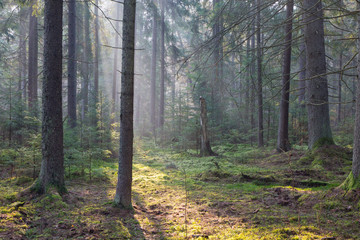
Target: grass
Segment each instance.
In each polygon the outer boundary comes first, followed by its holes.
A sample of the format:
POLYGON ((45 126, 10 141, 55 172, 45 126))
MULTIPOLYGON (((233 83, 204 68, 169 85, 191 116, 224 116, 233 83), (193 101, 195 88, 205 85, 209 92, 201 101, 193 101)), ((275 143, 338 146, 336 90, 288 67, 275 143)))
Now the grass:
POLYGON ((358 217, 359 213, 356 193, 343 199, 339 189, 333 189, 347 177, 337 171, 330 175, 326 171, 313 169, 311 165, 305 166, 299 160, 305 153, 299 146, 289 154, 274 154, 272 149, 259 150, 246 145, 228 145, 214 147, 219 157, 200 158, 192 151, 179 153, 169 149, 161 149, 148 142, 136 142, 133 171, 133 211, 114 208, 112 204, 117 178, 117 162, 93 160, 92 180, 90 181, 87 173, 84 178, 72 176, 67 182, 69 194, 63 197, 53 192, 41 197, 21 199, 16 197, 19 191, 32 183, 25 179, 0 179, 0 238, 47 239, 55 237, 59 239, 248 239, 320 239, 326 237, 336 237, 336 239, 359 239, 358 217))

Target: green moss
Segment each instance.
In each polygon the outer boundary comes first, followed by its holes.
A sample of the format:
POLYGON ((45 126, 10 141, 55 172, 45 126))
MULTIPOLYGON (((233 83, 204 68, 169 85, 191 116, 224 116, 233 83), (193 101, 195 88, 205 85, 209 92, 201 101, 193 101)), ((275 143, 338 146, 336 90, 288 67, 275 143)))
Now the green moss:
POLYGON ((53 184, 49 184, 47 185, 45 191, 44 188, 40 182, 40 181, 38 178, 30 187, 30 191, 38 194, 42 194, 52 192, 55 188, 55 191, 62 195, 67 193, 67 190, 65 186, 60 186, 53 184))
POLYGON ((325 137, 321 138, 319 138, 314 144, 313 143, 312 150, 316 150, 316 149, 325 145, 333 145, 335 144, 333 138, 325 137))
POLYGON ((16 185, 22 185, 33 181, 33 178, 28 177, 24 176, 22 176, 18 178, 16 182, 16 185))
POLYGON ((61 196, 56 192, 54 193, 48 193, 39 203, 39 205, 47 210, 62 209, 67 208, 67 204, 64 202, 63 201, 61 196))
POLYGON ((315 204, 313 208, 315 209, 313 210, 320 210, 324 209, 326 210, 339 209, 342 205, 340 201, 336 200, 326 200, 326 201, 319 203, 315 204))
POLYGON ((355 178, 354 177, 352 172, 350 172, 350 173, 343 183, 340 186, 343 190, 348 191, 354 189, 360 189, 360 179, 359 177, 355 178))

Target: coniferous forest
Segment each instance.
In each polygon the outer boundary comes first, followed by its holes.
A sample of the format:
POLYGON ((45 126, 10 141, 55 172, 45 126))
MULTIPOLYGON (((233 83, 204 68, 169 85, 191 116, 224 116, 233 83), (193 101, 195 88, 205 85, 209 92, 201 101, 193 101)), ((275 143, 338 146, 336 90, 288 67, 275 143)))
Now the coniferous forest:
POLYGON ((47 0, 0 0, 0 239, 245 239, 318 239, 327 240, 360 239, 360 90, 360 2, 353 0, 47 0))

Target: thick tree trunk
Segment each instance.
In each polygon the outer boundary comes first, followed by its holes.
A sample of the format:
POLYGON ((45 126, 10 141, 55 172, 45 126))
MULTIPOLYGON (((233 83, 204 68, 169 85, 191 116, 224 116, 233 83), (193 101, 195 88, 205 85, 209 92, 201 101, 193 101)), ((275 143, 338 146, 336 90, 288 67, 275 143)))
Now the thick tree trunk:
POLYGON ((257 17, 256 22, 257 28, 256 26, 257 31, 256 33, 257 45, 257 86, 258 108, 258 147, 262 147, 264 146, 263 127, 263 96, 262 77, 262 48, 261 50, 262 45, 261 40, 261 28, 260 30, 261 22, 261 0, 257 0, 257 17))
MULTIPOLYGON (((119 42, 120 22, 120 13, 121 7, 119 3, 116 3, 117 9, 116 19, 117 19, 115 27, 117 32, 115 38, 114 60, 113 71, 112 93, 112 114, 115 115, 116 108, 117 90, 117 86, 118 66, 118 52, 119 42)), ((115 120, 112 121, 115 122, 115 120)))
POLYGON ((36 116, 38 115, 37 110, 37 102, 38 94, 37 96, 38 80, 38 32, 37 27, 38 21, 36 15, 33 15, 33 8, 31 5, 29 12, 30 11, 29 35, 28 58, 28 97, 29 111, 36 116))
POLYGON ((124 208, 132 208, 131 194, 132 174, 133 141, 133 113, 134 91, 134 66, 135 44, 135 26, 136 4, 136 0, 129 0, 124 1, 123 34, 123 44, 122 42, 123 50, 122 63, 121 86, 121 103, 120 126, 120 153, 119 160, 118 181, 116 189, 115 199, 114 200, 116 204, 124 208))
POLYGON ((68 97, 68 110, 69 124, 71 128, 76 127, 76 122, 77 118, 76 111, 76 86, 77 88, 76 74, 77 70, 76 69, 76 4, 75 0, 69 0, 68 5, 69 12, 68 15, 68 97))
POLYGON ((151 126, 151 129, 154 136, 155 136, 156 132, 156 112, 155 108, 156 106, 156 69, 157 49, 157 13, 156 6, 154 6, 153 18, 152 45, 152 52, 151 73, 151 87, 150 92, 151 96, 150 103, 151 126))
POLYGON ((201 136, 201 147, 200 152, 201 156, 216 156, 217 154, 212 151, 208 134, 207 125, 207 113, 206 102, 204 98, 202 97, 200 97, 200 111, 201 109, 200 116, 201 136))
POLYGON ((290 149, 290 145, 288 133, 289 117, 289 108, 290 86, 291 59, 292 37, 292 23, 293 7, 294 3, 293 0, 287 0, 287 16, 285 28, 285 47, 283 60, 282 88, 282 92, 280 106, 280 113, 278 133, 277 146, 277 152, 286 152, 290 149))
MULTIPOLYGON (((344 190, 359 189, 360 187, 360 177, 359 179, 360 173, 360 90, 360 54, 358 54, 357 59, 357 74, 358 72, 357 80, 356 99, 355 106, 356 110, 355 117, 354 140, 353 151, 352 168, 351 172, 347 178, 341 186, 344 190)), ((357 20, 357 25, 358 37, 357 42, 358 52, 360 52, 360 14, 358 11, 357 20)), ((357 9, 360 10, 360 3, 357 3, 357 9)))
POLYGON ((51 1, 45 1, 44 18, 44 41, 43 90, 42 104, 43 108, 42 127, 42 161, 40 175, 35 189, 40 193, 45 193, 49 186, 55 186, 60 193, 66 192, 64 180, 63 131, 62 108, 62 18, 63 0, 53 0, 51 1))
POLYGON ((159 122, 159 126, 162 132, 163 130, 164 124, 164 120, 165 100, 165 0, 160 0, 161 2, 161 62, 160 91, 160 101, 159 122))
POLYGON ((326 76, 326 64, 325 53, 324 36, 323 15, 322 0, 304 0, 305 22, 306 22, 305 29, 306 59, 306 75, 307 79, 306 83, 307 89, 306 93, 308 117, 309 147, 311 149, 326 144, 332 144, 334 143, 331 130, 329 113, 328 92, 328 86, 326 76))
MULTIPOLYGON (((355 120, 354 139, 353 155, 352 172, 355 179, 359 178, 360 172, 360 56, 358 53, 357 62, 357 70, 358 74, 356 94, 356 116, 355 120)), ((357 19, 358 41, 357 39, 358 46, 358 50, 360 54, 360 13, 358 13, 357 19)), ((360 3, 359 2, 357 7, 359 11, 360 9, 360 3)))

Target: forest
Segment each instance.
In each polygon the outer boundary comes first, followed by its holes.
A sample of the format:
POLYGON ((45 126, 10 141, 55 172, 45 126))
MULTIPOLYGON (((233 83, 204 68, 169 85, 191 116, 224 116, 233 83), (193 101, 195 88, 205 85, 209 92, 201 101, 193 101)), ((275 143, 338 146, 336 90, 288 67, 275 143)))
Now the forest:
POLYGON ((360 2, 355 0, 61 0, 0 0, 0 239, 220 239, 227 240, 276 239, 329 240, 360 239, 360 90, 360 2))

